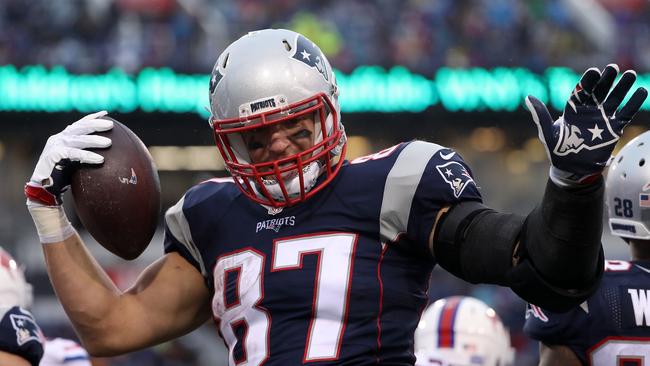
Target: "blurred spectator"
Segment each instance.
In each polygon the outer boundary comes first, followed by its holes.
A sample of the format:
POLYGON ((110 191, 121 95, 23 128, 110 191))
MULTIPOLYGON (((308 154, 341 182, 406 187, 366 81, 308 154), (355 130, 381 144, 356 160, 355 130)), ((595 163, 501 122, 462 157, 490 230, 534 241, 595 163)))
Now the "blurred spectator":
MULTIPOLYGON (((147 66, 169 66, 181 72, 208 72, 223 46, 251 30, 272 27, 283 27, 298 30, 317 40, 337 68, 347 72, 362 64, 374 64, 388 67, 399 63, 418 73, 430 75, 441 66, 470 67, 523 66, 539 72, 548 66, 563 65, 579 69, 602 62, 602 51, 595 54, 574 17, 581 16, 567 4, 572 0, 433 0, 381 1, 353 0, 306 1, 286 0, 269 2, 253 0, 236 1, 232 0, 82 0, 34 1, 6 0, 0 2, 0 64, 60 64, 77 73, 102 72, 117 65, 132 73, 147 66)), ((607 62, 616 62, 623 68, 650 69, 650 51, 641 46, 650 32, 647 20, 650 13, 650 2, 639 0, 589 0, 587 7, 600 7, 613 21, 617 47, 607 52, 607 62)))

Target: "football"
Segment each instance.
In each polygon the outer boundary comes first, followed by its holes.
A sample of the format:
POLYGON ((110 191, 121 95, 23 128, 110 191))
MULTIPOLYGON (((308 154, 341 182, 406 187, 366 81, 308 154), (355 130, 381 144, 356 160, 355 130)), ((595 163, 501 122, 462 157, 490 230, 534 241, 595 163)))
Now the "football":
POLYGON ((83 164, 72 175, 71 189, 77 214, 81 222, 91 235, 105 248, 116 255, 127 260, 135 259, 145 250, 152 238, 157 227, 160 211, 160 184, 157 170, 149 151, 139 137, 123 124, 109 117, 102 117, 114 121, 114 129, 96 134, 112 139, 112 145, 106 149, 89 149, 104 156, 104 163, 100 165, 83 164))

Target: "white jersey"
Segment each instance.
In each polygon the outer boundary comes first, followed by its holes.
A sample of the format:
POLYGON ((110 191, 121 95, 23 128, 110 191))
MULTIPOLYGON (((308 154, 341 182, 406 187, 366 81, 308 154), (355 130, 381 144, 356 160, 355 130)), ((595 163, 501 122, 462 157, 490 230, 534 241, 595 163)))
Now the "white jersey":
POLYGON ((91 366, 90 358, 86 350, 76 342, 71 340, 60 338, 56 338, 52 339, 47 339, 45 343, 44 354, 40 364, 40 366, 91 366))

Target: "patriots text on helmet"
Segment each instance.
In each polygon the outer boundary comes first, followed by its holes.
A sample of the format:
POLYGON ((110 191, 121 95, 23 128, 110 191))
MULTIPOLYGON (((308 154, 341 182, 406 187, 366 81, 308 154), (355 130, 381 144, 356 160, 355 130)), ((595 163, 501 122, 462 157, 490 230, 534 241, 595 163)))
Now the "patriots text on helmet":
POLYGON ((274 98, 271 98, 256 102, 250 104, 251 112, 255 112, 261 109, 271 108, 275 108, 276 104, 274 98))

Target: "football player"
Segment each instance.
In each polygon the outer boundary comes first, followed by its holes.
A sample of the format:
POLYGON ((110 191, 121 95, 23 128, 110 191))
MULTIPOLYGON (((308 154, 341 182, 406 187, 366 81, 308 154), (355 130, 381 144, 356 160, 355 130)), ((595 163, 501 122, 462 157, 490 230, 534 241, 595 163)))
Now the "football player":
POLYGON ((650 132, 645 132, 626 144, 615 157, 607 175, 605 192, 609 219, 609 227, 613 235, 621 237, 629 246, 632 261, 606 260, 604 277, 598 290, 584 302, 567 313, 555 313, 534 305, 529 305, 526 314, 525 332, 529 336, 540 341, 540 365, 642 365, 650 356, 650 258, 650 132))
POLYGON ((32 304, 32 289, 25 279, 23 270, 8 252, 0 246, 0 365, 13 365, 17 366, 38 365, 43 355, 43 348, 44 338, 40 329, 31 313, 27 310, 32 304))
POLYGON ((509 332, 493 309, 479 299, 466 296, 454 296, 435 301, 425 310, 415 331, 415 344, 416 366, 511 366, 514 361, 515 351, 511 344, 509 332))
POLYGON ((40 328, 29 310, 32 304, 32 286, 25 280, 23 268, 0 246, 0 366, 8 365, 17 366, 25 365, 54 366, 91 366, 88 353, 75 341, 61 338, 48 339, 44 337, 40 328))
POLYGON ((26 187, 27 203, 44 249, 48 271, 59 298, 90 354, 114 355, 157 344, 186 333, 213 318, 229 349, 230 365, 289 365, 312 362, 323 364, 414 364, 413 335, 427 299, 426 291, 430 273, 436 262, 464 280, 509 286, 524 299, 557 310, 567 310, 583 301, 596 289, 604 268, 601 243, 603 182, 601 172, 621 132, 644 102, 648 92, 641 87, 618 109, 637 76, 631 71, 625 72, 612 90, 618 71, 615 65, 586 71, 568 101, 563 116, 554 122, 544 104, 532 96, 525 99, 552 161, 551 176, 541 205, 526 216, 502 213, 484 206, 470 169, 456 151, 433 143, 413 140, 352 161, 345 160, 346 140, 338 100, 339 90, 331 66, 318 47, 302 35, 288 30, 268 29, 247 34, 229 45, 217 59, 209 84, 212 133, 232 178, 208 180, 191 188, 165 213, 165 255, 146 269, 130 290, 120 291, 90 255, 59 204, 76 162, 100 164, 102 154, 84 149, 110 146, 111 140, 91 133, 112 128, 111 122, 101 118, 105 112, 89 115, 49 139, 26 187))

